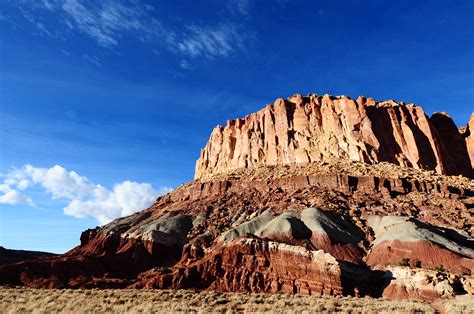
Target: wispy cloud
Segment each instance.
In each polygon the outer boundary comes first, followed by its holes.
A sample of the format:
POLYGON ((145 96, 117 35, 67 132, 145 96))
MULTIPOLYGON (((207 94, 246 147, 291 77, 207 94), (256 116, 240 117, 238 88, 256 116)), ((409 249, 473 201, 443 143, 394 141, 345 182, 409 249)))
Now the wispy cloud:
POLYGON ((239 14, 244 16, 248 16, 249 15, 250 7, 250 0, 229 0, 228 5, 228 9, 233 13, 239 14))
MULTIPOLYGON (((99 47, 110 49, 116 49, 122 41, 132 38, 144 44, 148 44, 153 51, 160 49, 166 49, 174 53, 194 58, 201 57, 212 59, 218 57, 227 57, 233 52, 241 48, 246 36, 230 21, 222 22, 215 25, 189 24, 174 25, 170 27, 163 25, 157 16, 158 13, 154 7, 139 0, 101 1, 69 0, 16 0, 16 4, 22 16, 37 28, 41 33, 53 38, 64 38, 75 33, 80 33, 95 41, 99 47), (47 19, 45 14, 55 15, 55 19, 47 19)), ((248 0, 230 0, 228 8, 241 15, 248 15, 250 5, 248 0)), ((88 60, 98 65, 100 60, 88 60)), ((180 66, 184 69, 182 61, 178 61, 180 66)))
POLYGON ((208 58, 223 57, 227 56, 235 49, 241 46, 243 41, 242 35, 240 35, 235 26, 228 24, 223 24, 216 27, 205 27, 194 25, 189 26, 183 36, 183 37, 177 44, 179 51, 192 57, 203 56, 208 58))
POLYGON ((180 63, 180 67, 183 69, 187 70, 191 70, 192 68, 190 64, 185 60, 181 60, 180 63))
POLYGON ((130 30, 147 32, 151 28, 159 25, 152 25, 147 13, 148 12, 136 3, 132 3, 122 4, 118 2, 108 2, 98 6, 86 6, 77 0, 65 0, 61 7, 71 25, 92 38, 100 45, 106 47, 117 46, 121 32, 130 30))
POLYGON ((24 204, 35 207, 34 201, 24 191, 31 187, 39 184, 54 199, 64 199, 70 201, 64 209, 66 215, 82 218, 88 216, 95 217, 102 225, 116 218, 128 215, 145 208, 152 204, 158 196, 169 192, 172 188, 164 187, 156 189, 150 184, 133 182, 128 180, 117 184, 110 190, 99 184, 92 183, 85 177, 80 175, 74 171, 69 171, 58 165, 48 168, 39 168, 30 165, 26 165, 19 169, 15 169, 3 176, 4 180, 0 187, 0 204, 6 204, 15 205, 24 204))

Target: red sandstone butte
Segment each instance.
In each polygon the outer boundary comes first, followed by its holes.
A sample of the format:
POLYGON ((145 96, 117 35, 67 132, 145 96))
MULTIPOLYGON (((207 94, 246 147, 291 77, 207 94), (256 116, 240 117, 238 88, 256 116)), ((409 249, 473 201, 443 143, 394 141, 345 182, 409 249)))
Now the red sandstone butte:
POLYGON ((196 164, 195 180, 181 186, 161 197, 150 207, 127 217, 118 218, 106 225, 84 231, 80 238, 82 244, 62 255, 0 266, 0 284, 48 288, 134 288, 193 289, 243 292, 294 293, 317 295, 369 295, 374 297, 435 299, 453 297, 461 291, 473 294, 474 252, 474 215, 473 167, 474 163, 474 114, 466 128, 459 130, 446 113, 436 113, 429 119, 421 107, 391 100, 378 102, 371 98, 359 97, 356 101, 344 96, 296 95, 285 100, 280 98, 260 111, 215 128, 196 164))
POLYGON ((240 119, 228 121, 225 127, 217 126, 213 131, 196 164, 195 179, 201 178, 235 169, 261 165, 275 165, 300 164, 327 160, 335 158, 374 163, 385 161, 412 168, 434 170, 440 174, 456 175, 461 174, 468 177, 474 177, 472 167, 468 163, 470 159, 468 151, 472 152, 472 138, 467 139, 467 145, 449 116, 437 114, 430 120, 422 108, 413 104, 406 105, 392 100, 377 102, 370 98, 360 97, 354 100, 346 96, 320 96, 312 94, 305 97, 297 94, 285 100, 281 98, 257 112, 240 119))

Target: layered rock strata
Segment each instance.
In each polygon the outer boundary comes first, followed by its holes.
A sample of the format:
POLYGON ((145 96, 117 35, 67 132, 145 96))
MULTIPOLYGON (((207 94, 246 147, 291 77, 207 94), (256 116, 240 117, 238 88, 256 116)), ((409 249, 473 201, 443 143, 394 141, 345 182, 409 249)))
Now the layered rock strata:
POLYGON ((396 265, 404 259, 410 259, 406 263, 416 264, 420 267, 433 269, 439 267, 452 272, 470 275, 474 270, 474 240, 448 229, 438 228, 409 217, 391 216, 371 216, 368 220, 370 226, 374 232, 375 240, 371 243, 372 247, 367 258, 367 264, 371 266, 382 265, 396 265))
POLYGON ((227 291, 371 296, 378 297, 435 299, 473 291, 474 180, 468 179, 473 123, 460 132, 443 112, 428 119, 421 108, 391 101, 375 103, 374 99, 321 96, 296 96, 281 100, 257 113, 229 123, 227 127, 215 129, 197 164, 196 179, 159 198, 150 208, 82 233, 80 246, 60 256, 0 266, 0 284, 55 288, 185 288, 227 291), (463 174, 465 176, 446 176, 439 173, 463 174))
POLYGON ((176 267, 170 272, 163 272, 159 270, 153 270, 139 276, 139 281, 132 287, 161 288, 210 288, 214 290, 224 291, 245 292, 298 293, 312 295, 342 295, 341 271, 339 265, 334 257, 321 251, 311 251, 299 246, 294 246, 271 241, 264 241, 256 239, 241 238, 232 240, 221 244, 216 247, 206 256, 189 265, 176 267))
POLYGON ((376 102, 373 98, 360 97, 354 100, 346 96, 314 95, 302 96, 297 94, 287 99, 278 98, 274 103, 257 112, 240 119, 228 121, 225 127, 217 126, 213 131, 196 164, 195 179, 205 178, 234 169, 251 167, 257 165, 281 165, 309 163, 336 158, 373 163, 384 161, 407 167, 435 170, 439 174, 474 176, 472 164, 472 148, 466 148, 473 143, 471 138, 464 139, 449 116, 437 113, 430 119, 422 108, 413 104, 407 105, 403 102, 387 101, 376 102))

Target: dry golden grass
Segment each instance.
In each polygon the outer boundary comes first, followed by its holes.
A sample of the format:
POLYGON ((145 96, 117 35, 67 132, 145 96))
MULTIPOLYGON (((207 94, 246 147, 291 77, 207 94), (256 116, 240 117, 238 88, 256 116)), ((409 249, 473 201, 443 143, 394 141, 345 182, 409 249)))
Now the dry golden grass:
POLYGON ((474 296, 470 295, 461 295, 463 296, 458 296, 457 295, 455 299, 445 301, 443 305, 447 313, 474 313, 474 296))
POLYGON ((117 313, 229 313, 237 312, 242 313, 331 313, 335 312, 350 313, 434 313, 434 309, 427 304, 417 301, 395 301, 367 298, 335 297, 320 297, 296 295, 242 294, 236 293, 200 292, 184 290, 173 291, 169 290, 48 290, 24 288, 10 288, 0 287, 0 313, 117 313))

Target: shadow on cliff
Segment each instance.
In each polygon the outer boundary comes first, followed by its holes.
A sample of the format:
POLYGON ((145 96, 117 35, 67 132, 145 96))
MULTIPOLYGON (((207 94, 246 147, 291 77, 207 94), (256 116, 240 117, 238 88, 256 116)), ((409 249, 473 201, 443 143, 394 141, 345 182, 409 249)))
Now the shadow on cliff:
MULTIPOLYGON (((437 160, 429 139, 420 129, 413 120, 412 115, 408 112, 408 108, 404 106, 398 106, 399 110, 396 110, 392 107, 388 108, 382 107, 369 107, 366 108, 367 115, 374 126, 372 129, 380 144, 379 156, 382 161, 386 161, 397 164, 399 163, 394 156, 401 155, 402 151, 394 136, 395 131, 392 125, 392 120, 396 118, 397 123, 400 124, 402 120, 402 112, 406 118, 406 123, 413 134, 416 146, 420 152, 418 166, 424 169, 429 169, 434 170, 437 165, 437 160), (394 117, 390 114, 389 110, 392 110, 396 117, 394 117)), ((408 166, 414 166, 407 160, 408 166)))
POLYGON ((464 175, 470 178, 474 178, 474 171, 472 168, 466 141, 459 131, 453 120, 445 114, 441 113, 435 113, 431 116, 430 121, 433 126, 433 131, 437 134, 441 145, 445 148, 441 150, 446 159, 451 160, 451 164, 453 164, 453 168, 449 174, 454 175, 464 175))
POLYGON ((393 274, 389 271, 371 270, 368 266, 351 263, 344 261, 338 261, 341 268, 341 278, 343 290, 343 295, 348 295, 355 296, 355 289, 357 288, 360 297, 368 296, 376 298, 382 297, 383 291, 390 283, 393 278, 393 274))
MULTIPOLYGON (((434 170, 438 164, 437 160, 429 139, 420 129, 415 123, 412 116, 408 111, 408 108, 403 106, 404 107, 400 107, 406 117, 406 122, 410 129, 413 133, 414 139, 419 152, 419 158, 418 167, 425 169, 430 169, 434 170)), ((431 124, 430 126, 429 126, 431 131, 431 124)), ((429 119, 426 117, 427 121, 429 119)))
POLYGON ((398 162, 395 158, 395 156, 400 155, 402 151, 394 136, 394 130, 391 121, 392 119, 388 110, 388 108, 382 107, 367 106, 366 111, 367 115, 373 126, 372 129, 376 137, 380 144, 380 150, 377 152, 381 161, 385 161, 393 163, 398 164, 398 162))
MULTIPOLYGON (((460 233, 453 229, 446 228, 442 227, 434 226, 421 221, 420 220, 411 218, 410 221, 414 223, 419 229, 425 229, 441 237, 454 242, 470 249, 474 249, 474 242, 471 238, 460 233)), ((445 247, 445 248, 449 250, 451 248, 445 247)), ((457 253, 462 255, 462 253, 458 252, 457 253)), ((442 245, 439 242, 438 245, 442 245)))

